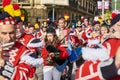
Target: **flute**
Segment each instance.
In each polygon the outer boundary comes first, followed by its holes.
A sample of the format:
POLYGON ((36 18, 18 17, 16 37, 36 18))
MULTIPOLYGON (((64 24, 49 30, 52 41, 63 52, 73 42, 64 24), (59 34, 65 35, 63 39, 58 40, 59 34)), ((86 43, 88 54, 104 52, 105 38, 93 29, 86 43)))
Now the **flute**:
POLYGON ((12 45, 14 45, 14 42, 9 42, 11 43, 2 44, 2 48, 6 48, 12 45))

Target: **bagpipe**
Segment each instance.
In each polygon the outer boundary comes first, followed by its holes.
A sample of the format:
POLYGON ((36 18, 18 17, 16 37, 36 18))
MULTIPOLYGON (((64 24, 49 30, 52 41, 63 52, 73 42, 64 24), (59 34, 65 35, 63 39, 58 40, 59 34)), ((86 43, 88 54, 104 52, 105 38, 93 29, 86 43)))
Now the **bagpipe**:
POLYGON ((55 46, 51 44, 47 44, 46 47, 46 49, 49 53, 53 52, 54 53, 59 52, 61 51, 57 48, 62 41, 73 31, 69 31, 62 39, 55 43, 58 45, 55 46))
POLYGON ((53 62, 55 62, 58 58, 59 60, 60 50, 53 45, 52 44, 48 44, 46 47, 46 49, 49 53, 53 53, 54 55, 54 57, 50 55, 48 55, 48 59, 47 63, 50 64, 53 62), (49 58, 53 59, 52 60, 52 62, 49 62, 49 58))
POLYGON ((47 64, 51 65, 55 65, 56 69, 61 72, 63 72, 63 71, 65 68, 68 62, 67 58, 66 60, 61 60, 60 57, 60 50, 56 47, 53 45, 50 44, 46 46, 46 50, 50 53, 53 53, 54 55, 54 57, 50 55, 48 55, 47 60, 47 62, 46 60, 47 64))

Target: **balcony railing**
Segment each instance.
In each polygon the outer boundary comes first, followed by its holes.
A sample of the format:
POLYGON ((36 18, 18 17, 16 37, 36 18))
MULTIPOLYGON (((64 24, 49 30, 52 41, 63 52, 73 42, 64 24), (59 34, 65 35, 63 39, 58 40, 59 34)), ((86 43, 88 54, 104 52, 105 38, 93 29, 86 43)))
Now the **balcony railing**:
MULTIPOLYGON (((31 7, 32 4, 31 4, 30 0, 12 0, 13 3, 18 3, 20 7, 24 8, 25 7, 31 7)), ((2 0, 0 0, 0 8, 2 8, 2 0)))
POLYGON ((19 2, 26 3, 30 3, 30 0, 18 0, 18 4, 19 2))
POLYGON ((73 8, 77 8, 78 4, 76 0, 69 0, 69 6, 73 8))
POLYGON ((78 9, 85 11, 87 11, 87 8, 84 7, 79 5, 78 9))
MULTIPOLYGON (((30 4, 30 0, 12 0, 13 3, 24 4, 30 4)), ((2 0, 0 0, 0 4, 2 4, 2 0)))
POLYGON ((31 6, 30 1, 31 0, 17 0, 18 2, 17 3, 21 6, 31 6))
POLYGON ((90 10, 88 10, 89 13, 94 14, 94 11, 90 10))

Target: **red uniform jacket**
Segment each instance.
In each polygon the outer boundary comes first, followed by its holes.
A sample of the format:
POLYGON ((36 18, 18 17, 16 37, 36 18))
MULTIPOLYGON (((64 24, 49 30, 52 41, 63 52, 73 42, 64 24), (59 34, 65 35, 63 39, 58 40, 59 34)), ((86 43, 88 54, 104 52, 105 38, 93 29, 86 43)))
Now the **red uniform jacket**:
POLYGON ((11 80, 21 80, 19 79, 24 80, 28 80, 28 78, 32 78, 35 72, 35 67, 32 67, 28 64, 21 60, 21 58, 27 54, 31 54, 31 51, 29 50, 24 46, 18 42, 16 42, 14 46, 13 45, 12 49, 6 51, 5 50, 3 54, 5 55, 5 59, 9 60, 9 61, 15 68, 15 70, 11 78, 11 80))
MULTIPOLYGON (((76 79, 74 80, 103 80, 104 78, 103 79, 102 75, 100 71, 100 66, 99 68, 100 64, 99 66, 100 62, 101 61, 96 61, 95 63, 91 61, 85 61, 79 68, 77 72, 76 73, 76 79)), ((107 54, 109 54, 109 58, 115 57, 116 52, 118 48, 119 46, 120 48, 120 39, 109 39, 103 43, 103 46, 107 48, 108 52, 107 54)), ((118 80, 120 79, 120 78, 118 79, 118 77, 111 80, 118 80)))

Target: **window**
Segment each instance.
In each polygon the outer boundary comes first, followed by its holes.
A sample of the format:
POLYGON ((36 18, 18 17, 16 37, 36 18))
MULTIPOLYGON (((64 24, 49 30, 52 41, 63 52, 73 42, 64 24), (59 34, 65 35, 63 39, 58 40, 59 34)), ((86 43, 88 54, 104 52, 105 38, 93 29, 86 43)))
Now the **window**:
POLYGON ((30 0, 18 0, 18 2, 30 3, 30 0))
POLYGON ((81 6, 85 5, 83 4, 83 0, 81 2, 81 6))
POLYGON ((88 8, 89 4, 88 5, 88 1, 86 1, 86 8, 88 8))
POLYGON ((0 0, 0 3, 2 3, 2 0, 0 0))

